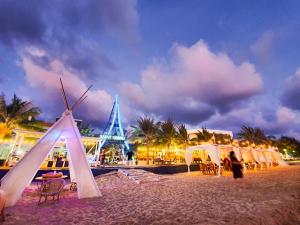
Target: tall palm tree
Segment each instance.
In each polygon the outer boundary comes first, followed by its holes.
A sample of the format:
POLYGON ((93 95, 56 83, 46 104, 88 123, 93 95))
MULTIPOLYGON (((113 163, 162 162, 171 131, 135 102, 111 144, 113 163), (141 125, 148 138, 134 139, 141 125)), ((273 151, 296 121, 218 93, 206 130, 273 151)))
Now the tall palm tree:
POLYGON ((198 142, 209 142, 213 137, 213 133, 210 133, 206 128, 202 128, 202 131, 200 130, 199 129, 197 135, 196 133, 197 137, 196 139, 197 141, 198 142))
POLYGON ((179 125, 178 130, 178 137, 177 135, 178 144, 179 144, 185 148, 186 148, 189 142, 189 136, 185 125, 184 124, 180 124, 182 125, 179 125))
POLYGON ((137 142, 142 144, 146 146, 147 154, 147 164, 149 164, 149 150, 150 148, 156 140, 159 123, 156 123, 153 118, 147 117, 140 117, 137 121, 137 127, 133 126, 134 130, 132 133, 131 138, 134 142, 137 142))
POLYGON ((217 144, 221 144, 225 145, 227 144, 231 144, 233 140, 232 139, 230 135, 228 134, 217 133, 213 133, 216 145, 217 144))
POLYGON ((279 140, 276 139, 278 138, 274 137, 276 136, 270 135, 266 137, 266 141, 269 146, 275 146, 273 147, 278 146, 279 140))
POLYGON ((243 140, 247 141, 252 144, 262 144, 266 143, 267 139, 265 134, 263 130, 260 128, 256 128, 258 127, 253 128, 248 126, 243 126, 242 125, 241 130, 238 134, 238 137, 243 140))
POLYGON ((39 121, 36 120, 36 117, 42 112, 38 107, 34 107, 30 101, 24 101, 16 96, 15 93, 11 103, 7 105, 6 103, 4 93, 0 97, 0 137, 5 137, 11 135, 13 129, 17 128, 33 130, 38 131, 43 131, 43 124, 39 121))
POLYGON ((80 133, 82 136, 89 137, 93 137, 95 136, 94 129, 95 128, 93 128, 88 124, 82 124, 80 128, 80 133))
POLYGON ((180 124, 182 125, 179 125, 178 130, 177 140, 180 147, 185 151, 186 151, 186 149, 189 144, 189 136, 185 125, 184 124, 180 124))
POLYGON ((172 146, 174 146, 177 141, 177 132, 176 127, 174 122, 170 118, 166 121, 161 123, 159 132, 159 136, 162 142, 166 147, 167 148, 167 152, 168 154, 171 147, 172 146))

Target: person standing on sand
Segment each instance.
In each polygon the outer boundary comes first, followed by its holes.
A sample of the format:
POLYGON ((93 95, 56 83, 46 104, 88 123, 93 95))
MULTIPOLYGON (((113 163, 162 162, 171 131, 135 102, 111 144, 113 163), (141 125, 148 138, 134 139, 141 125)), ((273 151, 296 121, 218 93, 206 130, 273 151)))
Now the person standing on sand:
POLYGON ((233 177, 236 179, 239 178, 243 178, 242 166, 240 162, 237 159, 234 151, 232 151, 230 152, 231 168, 233 173, 233 177))
POLYGON ((127 165, 132 166, 130 165, 134 165, 132 164, 133 156, 134 155, 132 151, 130 151, 126 153, 127 157, 127 165))

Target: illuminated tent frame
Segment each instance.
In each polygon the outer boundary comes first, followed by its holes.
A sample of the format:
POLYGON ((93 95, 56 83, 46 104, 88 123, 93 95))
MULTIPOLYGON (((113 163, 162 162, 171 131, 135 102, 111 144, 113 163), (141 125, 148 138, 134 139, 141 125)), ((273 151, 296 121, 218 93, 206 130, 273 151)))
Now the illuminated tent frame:
MULTIPOLYGON (((209 144, 203 144, 205 145, 192 146, 187 148, 186 151, 187 151, 202 150, 207 152, 211 159, 218 167, 218 176, 220 176, 221 168, 221 154, 225 152, 228 156, 230 151, 234 151, 236 156, 239 161, 242 159, 248 161, 256 162, 260 164, 265 162, 268 168, 274 163, 278 163, 281 166, 285 166, 287 165, 283 160, 279 152, 276 151, 272 148, 267 149, 253 148, 245 148, 233 146, 225 146, 209 144)), ((189 160, 186 160, 188 166, 190 165, 189 160)), ((189 157, 186 157, 186 159, 189 159, 189 157)), ((190 154, 187 155, 191 155, 191 153, 190 154)))
POLYGON ((217 163, 218 169, 218 176, 220 176, 221 172, 221 159, 220 152, 218 148, 218 145, 204 144, 205 145, 201 145, 188 147, 186 151, 203 150, 207 152, 211 159, 216 165, 217 163))
POLYGON ((116 94, 115 99, 109 118, 108 122, 103 132, 100 136, 99 144, 97 149, 95 152, 94 157, 94 161, 98 161, 101 153, 102 148, 108 140, 113 141, 119 142, 118 141, 122 143, 123 147, 121 152, 123 160, 125 159, 125 154, 124 149, 126 149, 126 151, 130 151, 130 148, 125 136, 124 133, 121 120, 119 102, 118 97, 116 94))
POLYGON ((72 113, 75 107, 81 103, 87 96, 83 97, 90 88, 82 95, 70 109, 67 102, 62 83, 61 84, 65 102, 67 109, 62 116, 45 134, 31 149, 2 179, 1 189, 5 191, 7 198, 6 206, 13 206, 21 196, 26 186, 29 185, 45 159, 50 152, 51 152, 55 145, 61 137, 65 138, 67 147, 69 154, 69 167, 71 180, 76 179, 77 185, 77 190, 78 198, 98 197, 102 195, 99 190, 87 161, 85 151, 78 128, 74 120, 72 113))

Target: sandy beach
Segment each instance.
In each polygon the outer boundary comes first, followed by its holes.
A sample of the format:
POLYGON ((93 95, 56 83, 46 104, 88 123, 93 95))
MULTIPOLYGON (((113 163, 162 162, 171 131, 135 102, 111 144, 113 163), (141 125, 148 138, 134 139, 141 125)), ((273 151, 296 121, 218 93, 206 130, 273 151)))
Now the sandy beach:
POLYGON ((104 224, 108 225, 119 224, 201 224, 209 225, 232 224, 259 224, 263 225, 272 224, 300 224, 300 165, 287 166, 289 167, 273 168, 265 171, 249 172, 245 175, 246 186, 241 182, 235 180, 228 174, 219 178, 212 176, 204 176, 198 172, 186 173, 164 176, 159 176, 159 182, 148 179, 143 180, 138 184, 124 176, 114 173, 97 177, 96 179, 103 196, 99 198, 77 200, 75 192, 64 191, 60 200, 57 204, 50 201, 43 205, 37 206, 38 197, 36 193, 36 186, 32 185, 26 189, 21 200, 13 207, 7 209, 6 221, 2 224, 63 224, 104 224))

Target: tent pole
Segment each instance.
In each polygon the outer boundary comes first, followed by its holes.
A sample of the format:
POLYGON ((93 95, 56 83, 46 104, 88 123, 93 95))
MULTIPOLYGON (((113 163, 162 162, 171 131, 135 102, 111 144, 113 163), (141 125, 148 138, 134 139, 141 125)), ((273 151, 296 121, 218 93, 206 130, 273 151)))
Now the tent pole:
POLYGON ((10 151, 8 155, 6 160, 8 165, 8 163, 9 163, 11 155, 12 155, 19 141, 20 137, 19 133, 17 132, 16 131, 16 135, 14 141, 14 142, 10 151))

